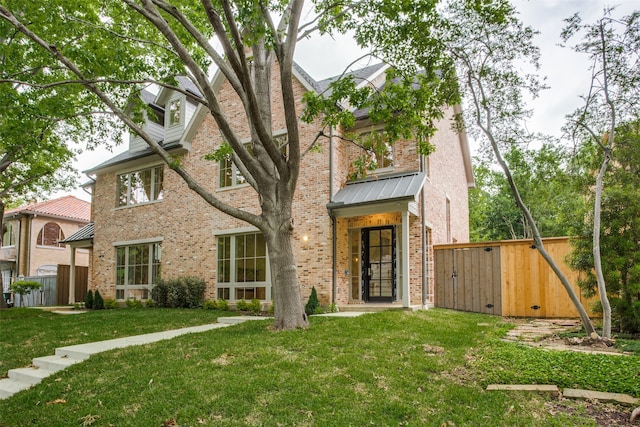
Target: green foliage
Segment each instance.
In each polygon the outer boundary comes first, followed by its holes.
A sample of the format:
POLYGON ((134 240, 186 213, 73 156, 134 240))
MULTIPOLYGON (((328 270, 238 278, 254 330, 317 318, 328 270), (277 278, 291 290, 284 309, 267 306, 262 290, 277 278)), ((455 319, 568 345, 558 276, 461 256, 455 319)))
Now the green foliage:
POLYGON ((216 300, 205 300, 203 306, 204 309, 207 310, 216 310, 218 309, 218 305, 216 300))
POLYGON ((239 311, 249 311, 248 304, 245 299, 240 299, 242 300, 237 301, 236 305, 236 309, 239 311))
POLYGON ((151 292, 151 297, 158 307, 179 308, 198 308, 203 306, 206 284, 203 279, 190 277, 179 277, 179 278, 167 280, 161 279, 154 286, 151 292))
POLYGON ((86 309, 93 309, 94 307, 94 299, 92 290, 88 290, 85 296, 84 300, 84 304, 86 309))
MULTIPOLYGON (((603 227, 600 237, 600 245, 603 273, 612 310, 612 321, 619 330, 630 333, 640 333, 640 239, 640 203, 638 203, 638 188, 640 188, 640 122, 633 122, 618 126, 612 160, 604 178, 603 199, 601 217, 603 227)), ((570 260, 571 266, 583 273, 579 282, 587 295, 594 296, 597 292, 597 284, 594 272, 593 243, 591 238, 593 223, 593 212, 582 221, 576 223, 579 238, 572 240, 573 250, 570 260)), ((586 178, 582 181, 583 193, 589 204, 593 205, 593 170, 597 170, 601 161, 601 152, 593 145, 586 143, 580 151, 586 178)))
POLYGON ((225 311, 229 311, 230 309, 230 307, 228 301, 223 299, 220 299, 216 301, 218 309, 218 310, 225 311))
POLYGON ((16 281, 10 285, 10 289, 13 293, 21 296, 20 302, 22 307, 24 304, 24 296, 30 294, 34 291, 40 289, 41 285, 39 282, 33 281, 16 281))
MULTIPOLYGON (((585 215, 584 199, 575 181, 582 179, 575 174, 581 173, 568 160, 571 154, 567 148, 549 143, 545 143, 538 149, 524 148, 514 145, 504 155, 523 200, 529 208, 542 237, 568 236, 574 234, 573 225, 585 215)), ((505 176, 496 169, 494 160, 486 158, 476 158, 474 172, 476 187, 469 191, 470 231, 471 241, 485 241, 532 238, 531 228, 523 214, 514 202, 513 195, 505 176)))
POLYGON ((247 308, 252 314, 257 315, 262 311, 262 306, 260 300, 254 298, 247 304, 247 308))
POLYGON ((305 313, 308 315, 315 314, 318 309, 322 310, 320 303, 318 299, 317 292, 315 288, 315 286, 313 286, 307 303, 305 306, 305 313))
POLYGON ((93 304, 94 308, 99 310, 105 308, 104 303, 104 301, 99 291, 100 290, 96 290, 94 295, 93 304))
POLYGON ((104 308, 107 309, 116 309, 120 307, 119 302, 112 298, 107 298, 105 299, 104 300, 104 308))
POLYGON ((125 301, 126 307, 132 309, 136 309, 143 308, 143 304, 141 300, 134 298, 129 298, 125 301))

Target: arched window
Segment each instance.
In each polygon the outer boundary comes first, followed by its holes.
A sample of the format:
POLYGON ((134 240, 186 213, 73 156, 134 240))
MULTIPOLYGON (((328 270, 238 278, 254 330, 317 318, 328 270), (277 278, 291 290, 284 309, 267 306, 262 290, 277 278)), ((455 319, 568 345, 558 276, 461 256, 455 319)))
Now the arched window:
POLYGON ((37 237, 37 245, 41 246, 58 247, 64 248, 66 244, 59 243, 60 241, 66 239, 59 225, 53 222, 48 222, 50 223, 46 223, 40 231, 37 237))
POLYGON ((15 235, 12 224, 5 224, 3 227, 3 233, 2 246, 14 246, 15 244, 15 235))

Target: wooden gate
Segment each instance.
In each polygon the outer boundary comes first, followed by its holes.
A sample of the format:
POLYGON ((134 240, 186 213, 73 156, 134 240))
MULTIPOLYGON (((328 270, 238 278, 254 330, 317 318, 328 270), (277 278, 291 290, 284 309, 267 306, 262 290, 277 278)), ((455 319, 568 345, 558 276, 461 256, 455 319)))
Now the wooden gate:
POLYGON ((444 249, 435 251, 435 272, 436 276, 435 301, 436 306, 458 310, 500 315, 501 311, 500 246, 487 246, 483 247, 468 247, 444 249))
MULTIPOLYGON (((70 270, 70 265, 58 265, 57 272, 57 305, 67 305, 69 302, 69 292, 70 270)), ((88 267, 75 266, 75 302, 83 302, 87 292, 88 282, 88 267)))
MULTIPOLYGON (((550 318, 557 317, 579 317, 569 297, 567 291, 534 246, 532 240, 517 240, 474 244, 434 245, 435 261, 435 305, 439 307, 509 316, 550 318)), ((564 262, 571 249, 567 238, 548 238, 543 240, 546 250, 557 263, 573 287, 590 316, 594 314, 591 309, 592 300, 583 297, 577 284, 578 273, 570 269, 564 262)))

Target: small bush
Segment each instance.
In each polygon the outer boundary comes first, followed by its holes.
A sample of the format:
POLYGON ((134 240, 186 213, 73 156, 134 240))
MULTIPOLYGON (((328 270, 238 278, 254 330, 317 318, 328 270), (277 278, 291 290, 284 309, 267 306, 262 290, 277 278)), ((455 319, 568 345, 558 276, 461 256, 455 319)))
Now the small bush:
POLYGON ((270 305, 268 309, 268 313, 271 315, 274 315, 275 308, 273 300, 272 300, 270 305))
POLYGON ((144 304, 145 307, 148 308, 152 308, 157 306, 157 305, 153 299, 147 299, 144 304))
POLYGON ((249 306, 246 300, 242 299, 236 303, 236 309, 239 311, 247 311, 249 310, 249 306))
POLYGON ((158 307, 168 307, 168 285, 166 281, 159 279, 152 289, 151 294, 151 299, 155 302, 158 307))
POLYGON ((10 285, 10 290, 14 293, 20 295, 20 305, 24 307, 24 295, 28 295, 33 291, 40 289, 41 284, 35 281, 16 281, 10 285))
POLYGON ((203 308, 207 310, 216 310, 218 309, 218 305, 216 300, 206 300, 205 302, 204 300, 203 308))
POLYGON ((92 290, 88 290, 85 296, 84 300, 85 308, 88 309, 93 309, 94 307, 94 299, 92 290))
POLYGON ((260 300, 253 298, 250 303, 247 304, 247 310, 256 315, 260 314, 262 308, 260 300))
POLYGON ((107 309, 116 309, 120 307, 119 303, 114 299, 112 298, 107 298, 105 299, 104 300, 104 308, 107 309))
POLYGON ((104 301, 99 291, 100 290, 96 290, 93 299, 93 308, 98 310, 103 309, 105 308, 104 303, 104 301))
POLYGON ((317 292, 314 285, 314 287, 312 287, 311 293, 308 301, 305 307, 305 313, 308 315, 315 314, 317 309, 321 308, 320 303, 317 296, 317 292))
POLYGON ((151 298, 158 307, 181 308, 198 308, 203 306, 204 302, 204 293, 206 285, 203 279, 188 277, 179 277, 179 278, 168 280, 159 280, 151 291, 151 298))
POLYGON ((133 309, 142 308, 143 306, 141 300, 139 300, 135 298, 131 299, 127 299, 126 302, 125 301, 127 307, 133 309))
POLYGON ((218 310, 225 311, 229 311, 230 308, 229 305, 228 301, 224 300, 225 299, 221 299, 216 301, 217 306, 218 310))

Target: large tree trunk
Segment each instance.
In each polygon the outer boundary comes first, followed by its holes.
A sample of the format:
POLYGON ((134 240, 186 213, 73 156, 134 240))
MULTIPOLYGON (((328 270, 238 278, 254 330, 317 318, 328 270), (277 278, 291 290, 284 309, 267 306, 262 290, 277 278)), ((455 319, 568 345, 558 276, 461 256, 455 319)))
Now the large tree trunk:
POLYGON ((303 307, 293 246, 293 229, 290 214, 274 218, 277 225, 265 234, 270 264, 272 285, 272 294, 274 306, 274 330, 304 328, 308 327, 308 321, 303 307))

